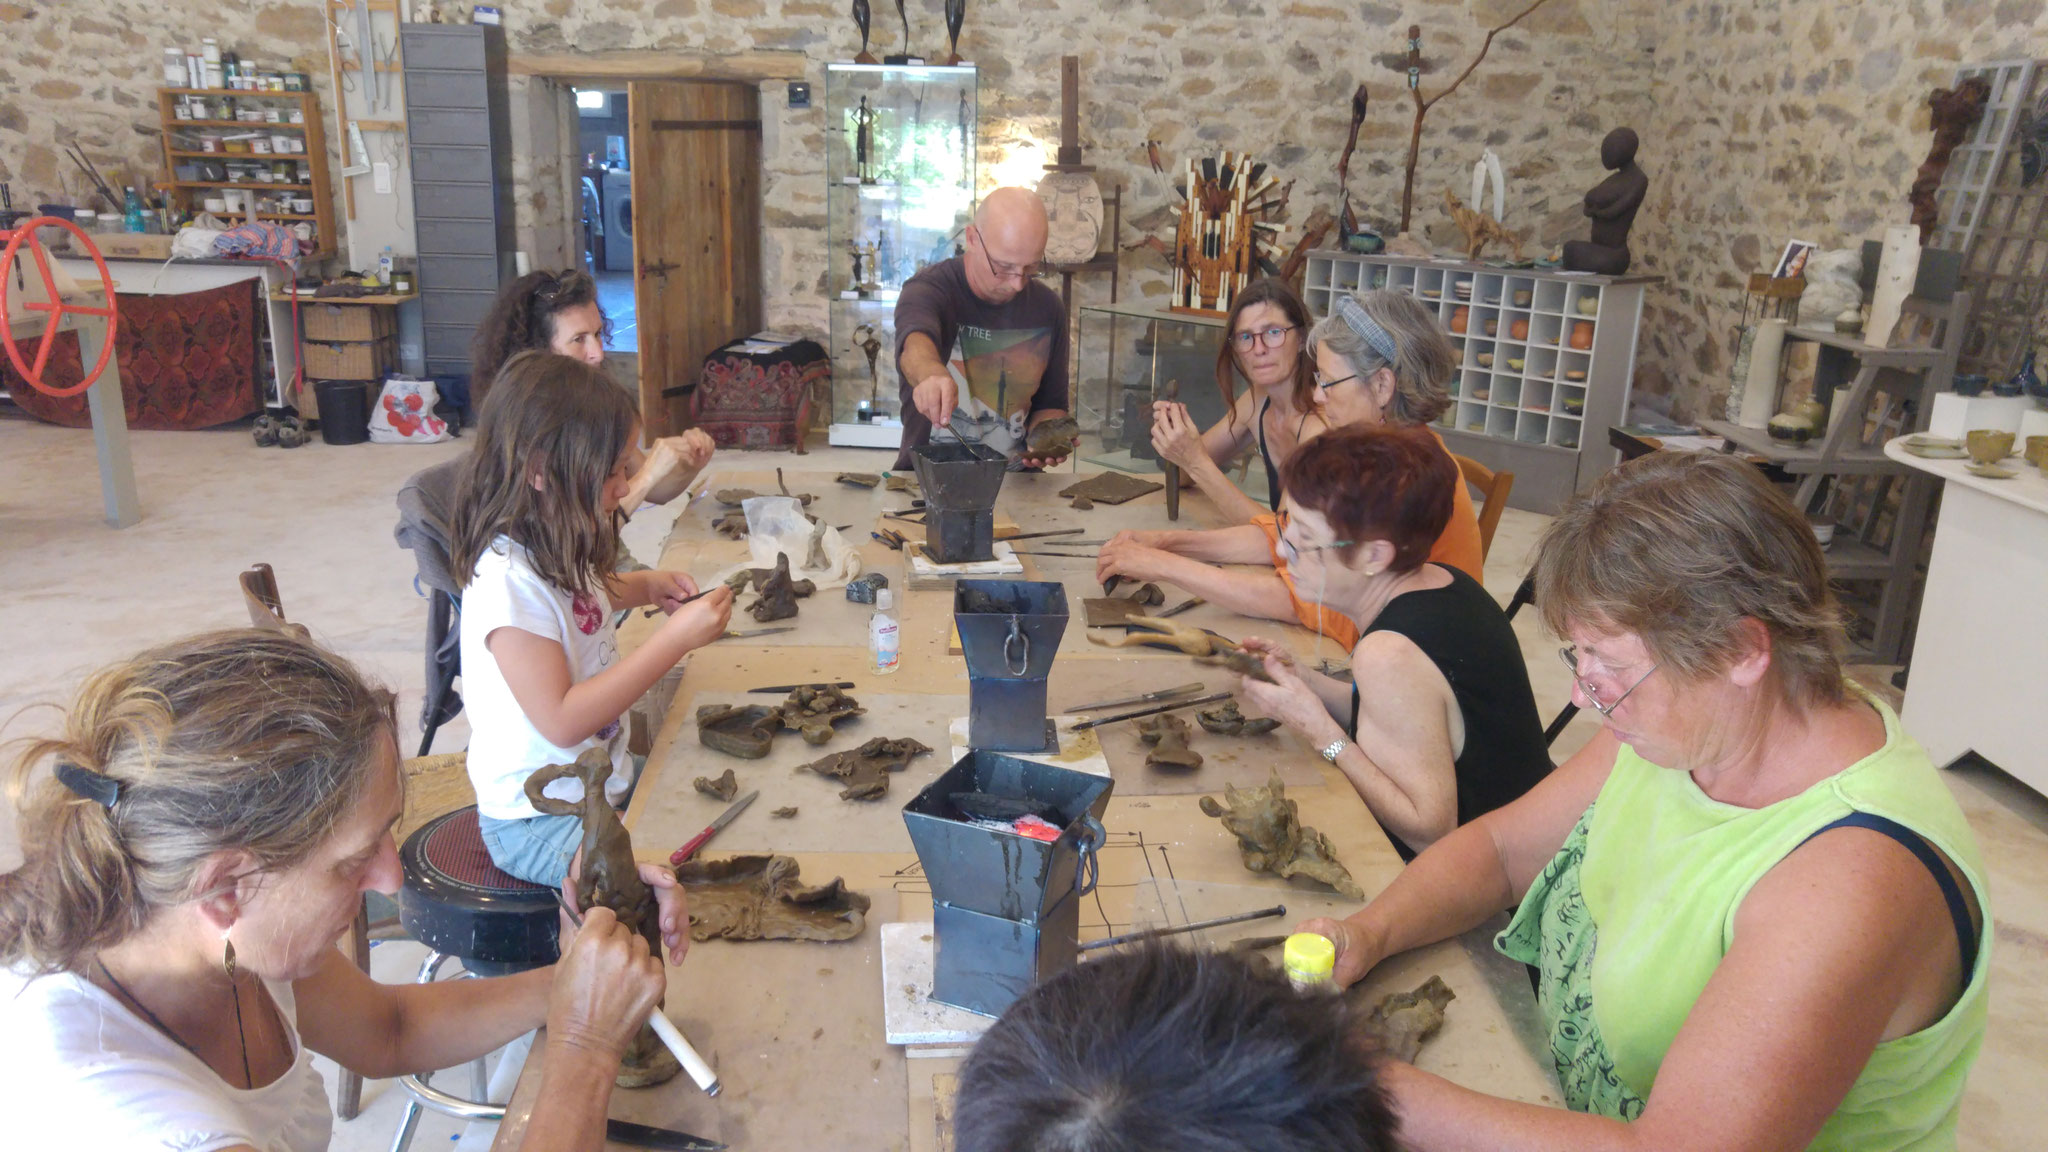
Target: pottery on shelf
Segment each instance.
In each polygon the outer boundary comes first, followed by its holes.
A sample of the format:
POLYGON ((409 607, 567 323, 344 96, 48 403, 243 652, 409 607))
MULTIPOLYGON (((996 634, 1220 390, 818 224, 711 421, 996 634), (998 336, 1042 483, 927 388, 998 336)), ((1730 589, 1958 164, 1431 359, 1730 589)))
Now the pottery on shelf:
POLYGON ((2027 462, 2048 473, 2048 435, 2032 435, 2027 437, 2024 443, 2023 457, 2027 462))
POLYGON ((1584 397, 1565 397, 1562 401, 1562 407, 1567 414, 1577 416, 1583 413, 1585 402, 1584 397))
POLYGON ((1515 290, 1511 298, 1515 306, 1522 307, 1527 307, 1531 304, 1533 297, 1532 290, 1526 289, 1515 290))
POLYGON ((1597 296, 1585 295, 1579 297, 1576 303, 1577 310, 1581 316, 1591 317, 1596 315, 1599 307, 1599 301, 1597 296))
POLYGON ((2039 403, 2048 406, 2048 385, 2035 370, 2035 352, 2030 349, 2026 355, 2022 367, 2015 377, 2024 393, 2032 397, 2039 403))
POLYGON ((1960 374, 1953 378, 1952 389, 1956 394, 1967 398, 1980 396, 1989 385, 1988 377, 1981 374, 1960 374))
POLYGON ((1484 327, 1485 334, 1488 336, 1497 336, 1499 324, 1498 319, 1489 317, 1486 321, 1484 327))
POLYGON ((1455 334, 1465 334, 1469 328, 1470 309, 1466 306, 1460 306, 1454 310, 1449 323, 1450 331, 1455 334))
POLYGON ((2015 439, 2015 433, 2002 430, 1979 429, 1967 432, 1965 440, 1966 449, 1971 460, 1976 463, 1985 465, 1992 464, 2010 455, 2015 439))
POLYGON ((1585 371, 1580 369, 1567 369, 1564 374, 1566 380, 1575 383, 1580 383, 1585 381, 1587 375, 1585 371))
POLYGON ((1493 366, 1494 360, 1494 353, 1478 353, 1475 358, 1478 365, 1483 368, 1489 368, 1493 366))
POLYGON ((1475 389, 1472 393, 1472 398, 1477 401, 1485 401, 1490 399, 1490 389, 1483 389, 1475 389))
POLYGON ((1523 370, 1525 363, 1525 359, 1520 357, 1512 357, 1506 360, 1506 365, 1510 370, 1519 371, 1523 370))
POLYGON ((1439 299, 1442 292, 1438 289, 1423 289, 1421 293, 1422 296, 1429 299, 1439 299))
POLYGON ((1529 330, 1529 321, 1525 318, 1515 318, 1510 325, 1509 332, 1512 339, 1522 342, 1528 338, 1529 330))
POLYGON ((1577 350, 1590 350, 1593 340, 1594 326, 1591 321, 1582 320, 1573 322, 1569 340, 1570 347, 1577 350))

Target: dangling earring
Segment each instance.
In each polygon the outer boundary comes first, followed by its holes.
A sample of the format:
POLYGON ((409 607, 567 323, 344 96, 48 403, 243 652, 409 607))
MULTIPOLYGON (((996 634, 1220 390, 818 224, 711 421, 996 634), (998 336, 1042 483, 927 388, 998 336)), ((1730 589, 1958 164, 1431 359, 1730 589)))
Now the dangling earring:
POLYGON ((236 955, 230 936, 231 929, 224 929, 222 936, 224 948, 224 969, 231 983, 235 980, 237 972, 236 955))

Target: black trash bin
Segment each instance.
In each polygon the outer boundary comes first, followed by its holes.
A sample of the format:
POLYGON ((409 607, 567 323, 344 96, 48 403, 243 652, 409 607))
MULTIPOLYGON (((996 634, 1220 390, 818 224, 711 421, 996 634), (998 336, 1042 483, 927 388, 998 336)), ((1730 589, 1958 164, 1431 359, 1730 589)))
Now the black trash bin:
POLYGON ((331 445, 351 445, 363 443, 369 439, 368 430, 370 408, 369 389, 371 385, 361 381, 330 381, 316 381, 315 391, 323 443, 331 445))

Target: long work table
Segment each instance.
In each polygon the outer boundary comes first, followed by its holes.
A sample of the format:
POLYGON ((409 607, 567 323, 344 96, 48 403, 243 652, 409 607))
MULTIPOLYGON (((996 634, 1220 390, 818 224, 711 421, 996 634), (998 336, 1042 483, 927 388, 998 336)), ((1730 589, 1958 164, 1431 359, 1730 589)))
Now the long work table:
MULTIPOLYGON (((839 484, 830 473, 784 471, 790 491, 814 494, 810 511, 858 546, 866 570, 883 572, 895 594, 903 657, 894 675, 871 674, 866 639, 872 610, 831 587, 801 601, 792 633, 714 642, 686 659, 626 817, 641 860, 663 861, 726 807, 691 784, 735 768, 741 788, 762 796, 705 848, 704 856, 775 852, 796 858, 806 884, 840 878, 873 901, 860 936, 840 943, 699 940, 671 976, 665 1011, 719 1073, 725 1090, 712 1100, 683 1076, 655 1088, 615 1092, 612 1117, 690 1132, 741 1149, 911 1150, 948 1148, 944 1118, 958 1055, 914 1056, 885 1039, 882 980, 883 925, 932 920, 932 904, 900 808, 953 762, 967 708, 967 667, 951 649, 952 591, 905 588, 905 555, 869 538, 876 528, 922 531, 883 514, 910 506, 905 493, 839 484), (818 748, 784 735, 764 760, 742 760, 700 745, 692 718, 700 704, 745 700, 751 687, 840 680, 867 710, 818 748), (795 767, 878 736, 913 736, 935 749, 895 775, 878 801, 840 801, 840 783, 795 767)), ((1148 767, 1129 723, 1096 730, 1116 788, 1107 807, 1098 889, 1081 906, 1081 940, 1285 904, 1288 915, 1195 934, 1205 944, 1286 932, 1306 917, 1349 914, 1357 905, 1319 884, 1248 872, 1232 835, 1197 806, 1226 785, 1259 786, 1277 772, 1306 823, 1324 832, 1368 895, 1385 888, 1402 864, 1350 783, 1288 731, 1246 739, 1195 733, 1206 763, 1192 775, 1169 775, 1148 767)), ((1390 960, 1367 978, 1371 994, 1408 989, 1439 973, 1456 994, 1443 1031, 1423 1048, 1418 1065, 1473 1088, 1518 1100, 1558 1101, 1525 969, 1494 954, 1489 928, 1390 960)), ((1091 543, 1076 558, 1024 555, 1025 579, 1063 582, 1072 613, 1049 683, 1050 710, 1201 680, 1212 692, 1232 689, 1236 677, 1175 652, 1089 644, 1081 601, 1100 594, 1091 543)), ((1055 494, 1086 473, 1010 474, 996 506, 998 534, 1082 528, 1081 541, 1103 541, 1123 529, 1218 527, 1226 522, 1200 492, 1183 492, 1179 523, 1167 521, 1162 492, 1077 512, 1055 494)), ((749 563, 747 543, 719 538, 710 525, 724 511, 709 493, 734 486, 775 493, 773 470, 720 471, 716 464, 676 520, 659 566, 688 572, 702 587, 749 563)), ((1175 618, 1237 640, 1253 634, 1282 641, 1305 664, 1347 656, 1331 642, 1292 624, 1250 620, 1204 604, 1175 618)), ((496 1147, 512 1148, 535 1106, 544 1047, 536 1044, 512 1098, 496 1147)), ((621 631, 622 648, 661 623, 635 612, 621 631)), ((751 592, 736 600, 732 629, 760 628, 745 612, 751 592)), ((1060 550, 1055 536, 1018 545, 1036 552, 1060 550)), ((1187 595, 1167 588, 1169 606, 1187 595)))

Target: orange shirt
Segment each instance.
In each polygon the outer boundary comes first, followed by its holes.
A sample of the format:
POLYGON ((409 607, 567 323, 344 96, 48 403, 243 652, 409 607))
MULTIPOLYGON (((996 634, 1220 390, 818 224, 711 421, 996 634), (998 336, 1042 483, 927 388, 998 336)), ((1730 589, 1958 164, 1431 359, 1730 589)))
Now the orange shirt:
MULTIPOLYGON (((1454 504, 1449 521, 1432 548, 1427 560, 1460 570, 1483 582, 1483 556, 1477 519, 1468 486, 1460 476, 1454 488, 1454 504)), ((1298 618, 1303 626, 1329 637, 1349 650, 1357 644, 1360 633, 1357 624, 1341 613, 1304 599, 1278 547, 1279 532, 1276 515, 1262 514, 1252 520, 1268 535, 1275 568, 1287 586, 1298 618)))

